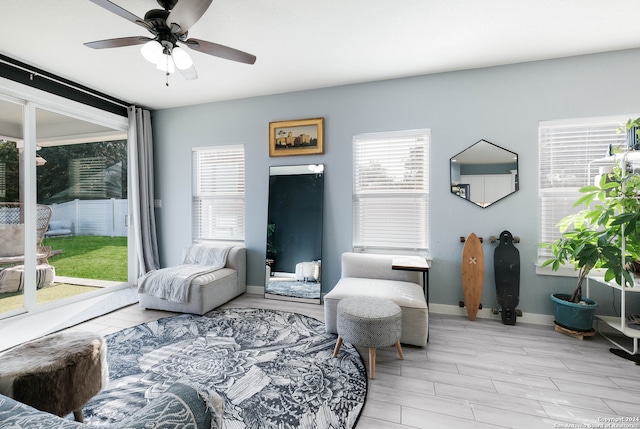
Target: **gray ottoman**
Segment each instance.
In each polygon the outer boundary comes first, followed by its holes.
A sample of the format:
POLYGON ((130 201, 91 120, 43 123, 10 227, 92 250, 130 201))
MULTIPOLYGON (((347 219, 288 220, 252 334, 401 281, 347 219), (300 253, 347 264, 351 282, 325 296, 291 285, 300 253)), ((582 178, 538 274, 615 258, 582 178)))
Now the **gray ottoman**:
POLYGON ((18 346, 0 356, 0 393, 33 407, 62 417, 72 412, 77 421, 83 422, 82 407, 108 383, 108 369, 106 359, 106 343, 101 335, 89 332, 64 332, 44 337, 18 346))
POLYGON ((404 359, 400 343, 402 322, 402 315, 400 307, 392 301, 380 298, 368 297, 351 297, 340 300, 337 309, 337 325, 338 337, 333 356, 338 356, 343 340, 356 346, 369 347, 370 378, 375 379, 376 348, 395 345, 399 355, 400 359, 404 359))

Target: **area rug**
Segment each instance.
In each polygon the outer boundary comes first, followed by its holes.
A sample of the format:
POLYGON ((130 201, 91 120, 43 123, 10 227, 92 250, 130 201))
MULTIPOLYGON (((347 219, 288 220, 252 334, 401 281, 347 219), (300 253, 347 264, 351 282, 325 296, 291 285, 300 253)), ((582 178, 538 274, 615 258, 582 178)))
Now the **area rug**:
POLYGON ((296 313, 258 309, 213 310, 204 316, 181 315, 143 324, 106 336, 110 381, 108 387, 91 400, 84 408, 85 423, 98 427, 108 425, 127 417, 179 381, 215 389, 225 399, 224 424, 225 429, 260 428, 314 428, 321 429, 354 427, 363 408, 367 389, 367 373, 361 357, 353 346, 343 345, 337 358, 332 357, 336 336, 325 332, 323 322, 296 313))
POLYGON ((321 284, 317 282, 287 281, 270 281, 265 290, 266 293, 291 297, 313 299, 319 299, 321 296, 321 284))

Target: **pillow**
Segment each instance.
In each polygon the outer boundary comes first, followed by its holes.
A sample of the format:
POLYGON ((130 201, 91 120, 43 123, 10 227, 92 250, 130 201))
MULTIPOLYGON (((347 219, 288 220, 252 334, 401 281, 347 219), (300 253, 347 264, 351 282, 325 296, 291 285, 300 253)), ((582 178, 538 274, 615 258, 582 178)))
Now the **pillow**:
POLYGON ((226 265, 227 257, 230 251, 231 247, 219 247, 206 245, 194 244, 187 248, 183 264, 196 264, 214 266, 221 268, 226 265))
POLYGON ((44 412, 19 402, 7 396, 0 395, 0 423, 2 427, 11 428, 42 428, 71 429, 84 428, 89 427, 79 423, 61 418, 55 415, 44 412))
POLYGON ((0 247, 0 257, 20 256, 24 254, 24 224, 0 224, 0 243, 2 244, 0 247))
POLYGON ((160 427, 170 421, 172 427, 185 427, 201 429, 217 429, 222 428, 223 400, 215 391, 201 392, 190 385, 177 382, 171 386, 168 390, 153 400, 147 405, 126 419, 110 427, 112 428, 143 429, 154 427, 160 427))
POLYGON ((59 220, 57 221, 51 221, 49 224, 49 230, 59 230, 64 229, 71 230, 71 221, 67 220, 59 220))

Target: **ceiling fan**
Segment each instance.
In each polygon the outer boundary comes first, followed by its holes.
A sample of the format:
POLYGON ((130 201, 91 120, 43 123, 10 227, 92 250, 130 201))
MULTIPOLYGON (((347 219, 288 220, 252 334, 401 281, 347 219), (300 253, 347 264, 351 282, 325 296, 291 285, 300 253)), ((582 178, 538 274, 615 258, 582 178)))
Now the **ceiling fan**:
POLYGON ((97 5, 148 30, 154 37, 135 36, 102 40, 84 43, 85 46, 96 49, 123 47, 135 45, 143 45, 141 52, 145 58, 166 73, 167 77, 177 68, 185 79, 192 80, 198 77, 189 54, 180 46, 185 46, 203 53, 230 60, 250 64, 254 64, 256 60, 255 56, 245 52, 222 45, 203 40, 188 37, 188 30, 203 16, 213 0, 156 0, 163 9, 152 9, 147 12, 143 19, 108 0, 89 0, 97 5))

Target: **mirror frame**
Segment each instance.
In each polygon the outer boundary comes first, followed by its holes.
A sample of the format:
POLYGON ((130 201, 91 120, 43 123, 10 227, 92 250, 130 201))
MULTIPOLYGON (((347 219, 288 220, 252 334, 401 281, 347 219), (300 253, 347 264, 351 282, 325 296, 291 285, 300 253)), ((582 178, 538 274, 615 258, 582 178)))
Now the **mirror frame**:
POLYGON ((455 195, 481 208, 486 208, 511 195, 519 190, 519 158, 518 154, 488 141, 482 139, 450 158, 450 192, 455 195), (473 169, 473 174, 465 174, 469 176, 478 176, 475 190, 482 181, 482 201, 476 201, 472 200, 473 191, 470 183, 462 183, 460 179, 463 165, 473 169), (490 200, 484 201, 487 189, 486 184, 487 175, 493 178, 493 182, 499 179, 495 187, 490 189, 491 195, 490 200), (506 166, 508 173, 499 166, 506 166), (486 166, 490 170, 484 170, 482 166, 486 166), (479 162, 469 162, 470 159, 479 162), (508 187, 509 191, 505 192, 508 187))
MULTIPOLYGON (((304 164, 297 165, 269 166, 269 188, 267 214, 267 231, 265 269, 265 298, 321 304, 322 268, 322 256, 324 196, 324 184, 325 164, 304 164), (272 178, 276 176, 313 176, 322 177, 322 182, 316 182, 315 189, 320 191, 320 201, 316 201, 315 205, 319 207, 320 213, 315 216, 309 216, 308 219, 319 218, 319 226, 314 222, 313 229, 314 233, 309 237, 316 246, 309 252, 299 248, 295 251, 308 256, 313 255, 312 259, 302 256, 302 260, 293 259, 295 266, 294 272, 285 272, 275 271, 276 263, 275 256, 282 251, 278 240, 271 241, 271 237, 279 231, 272 218, 272 212, 274 204, 280 206, 283 200, 274 200, 272 178), (300 294, 299 284, 311 286, 314 288, 300 294), (277 287, 269 290, 269 286, 275 281, 282 282, 282 287, 277 287), (290 290, 286 288, 292 288, 292 293, 288 295, 282 292, 290 290), (307 277, 301 278, 312 272, 310 281, 307 277), (284 284, 296 282, 294 286, 284 284), (316 187, 321 185, 321 189, 316 187)), ((300 213, 300 202, 303 206, 309 201, 303 199, 287 209, 285 213, 300 213)), ((285 241, 293 243, 300 236, 296 234, 288 238, 285 231, 285 241)), ((286 268, 291 266, 291 253, 284 258, 286 268)), ((307 198, 311 192, 306 193, 298 193, 303 198, 307 198)), ((297 221, 297 227, 305 223, 297 221)), ((292 234, 290 228, 288 234, 292 234)), ((307 180, 302 183, 309 183, 307 180)))

